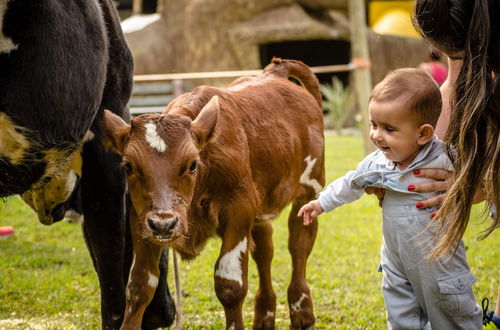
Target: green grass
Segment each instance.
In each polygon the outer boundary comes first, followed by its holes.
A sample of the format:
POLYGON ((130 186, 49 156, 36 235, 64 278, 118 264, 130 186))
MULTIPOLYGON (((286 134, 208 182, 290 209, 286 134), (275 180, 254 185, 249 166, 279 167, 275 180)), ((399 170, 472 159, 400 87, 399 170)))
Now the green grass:
MULTIPOLYGON (((35 214, 17 198, 12 198, 0 203, 0 225, 11 225, 15 227, 14 237, 0 241, 0 329, 94 329, 100 327, 99 294, 97 279, 85 246, 79 226, 61 223, 48 227, 43 226, 37 222, 35 214)), ((381 274, 377 272, 381 239, 381 211, 374 196, 365 196, 358 202, 344 206, 320 218, 320 231, 308 265, 308 279, 313 297, 318 329, 385 329, 385 310, 380 290, 381 274)), ((201 256, 193 261, 181 263, 181 274, 183 290, 184 329, 221 329, 224 324, 223 312, 213 290, 213 265, 217 257, 220 240, 214 239, 209 241, 201 256)), ((477 302, 483 297, 489 297, 493 302, 497 292, 498 272, 496 261, 500 260, 500 231, 495 232, 486 239, 478 242, 476 238, 485 225, 478 220, 481 208, 474 208, 474 216, 465 238, 471 269, 479 280, 474 286, 477 302)), ((273 263, 273 284, 278 297, 277 329, 288 329, 289 323, 286 290, 290 275, 290 258, 287 250, 286 211, 275 221, 274 228, 275 257, 273 263)), ((360 137, 349 136, 329 137, 327 139, 327 178, 328 182, 352 169, 362 159, 362 142, 360 137)), ((244 317, 247 328, 251 328, 253 309, 252 299, 257 285, 257 275, 253 261, 250 261, 249 290, 244 307, 244 317)), ((173 291, 172 277, 168 278, 173 291)))

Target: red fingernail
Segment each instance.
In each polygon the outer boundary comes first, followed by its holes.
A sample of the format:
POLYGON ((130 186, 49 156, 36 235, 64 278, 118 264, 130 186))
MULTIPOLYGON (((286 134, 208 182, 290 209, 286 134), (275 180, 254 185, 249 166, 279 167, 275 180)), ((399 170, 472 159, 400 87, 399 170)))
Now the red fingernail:
POLYGON ((415 189, 414 185, 411 185, 406 188, 410 191, 414 191, 415 189))
POLYGON ((433 219, 436 215, 436 213, 432 213, 431 215, 431 219, 433 219))
POLYGON ((418 202, 417 204, 416 202, 416 207, 419 208, 423 207, 423 203, 422 202, 418 202))
POLYGON ((413 172, 415 175, 419 175, 420 174, 420 170, 416 169, 418 170, 414 170, 413 172))

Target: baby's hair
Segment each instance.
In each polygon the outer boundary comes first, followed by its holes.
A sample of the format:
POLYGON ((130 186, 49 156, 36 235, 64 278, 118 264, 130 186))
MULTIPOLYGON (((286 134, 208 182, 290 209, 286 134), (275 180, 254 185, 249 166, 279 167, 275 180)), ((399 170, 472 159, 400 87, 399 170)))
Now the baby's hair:
POLYGON ((405 107, 412 113, 416 115, 420 121, 419 125, 426 124, 431 124, 434 128, 441 113, 442 103, 441 94, 438 86, 429 74, 422 70, 413 68, 401 68, 387 74, 383 80, 376 85, 372 91, 370 98, 370 102, 392 102, 398 100, 402 101, 405 107))

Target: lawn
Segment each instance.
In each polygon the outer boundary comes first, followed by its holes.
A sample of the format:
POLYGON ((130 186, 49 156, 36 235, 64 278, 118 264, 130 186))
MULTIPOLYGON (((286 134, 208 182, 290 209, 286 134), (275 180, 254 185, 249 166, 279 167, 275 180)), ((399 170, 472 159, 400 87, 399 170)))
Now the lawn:
MULTIPOLYGON (((48 227, 39 224, 34 213, 14 196, 0 203, 0 225, 11 225, 15 227, 15 236, 0 241, 0 329, 100 329, 99 294, 98 283, 78 225, 71 225, 64 222, 48 227)), ((365 196, 358 202, 344 206, 320 218, 320 229, 316 243, 308 264, 308 279, 313 297, 318 329, 385 329, 385 312, 380 288, 381 274, 377 272, 381 239, 381 212, 375 197, 365 196)), ((217 257, 220 240, 214 239, 209 242, 199 258, 193 261, 181 263, 181 275, 183 288, 184 329, 222 329, 224 324, 222 309, 218 302, 213 289, 213 265, 217 257)), ((487 225, 479 220, 481 207, 477 207, 465 238, 471 269, 478 279, 474 286, 477 302, 483 297, 495 298, 499 279, 495 264, 500 258, 500 231, 495 232, 483 241, 476 241, 477 234, 487 225)), ((277 329, 288 329, 289 325, 286 291, 290 275, 290 259, 287 249, 287 210, 275 221, 274 230, 275 257, 273 263, 273 284, 278 297, 277 329)), ((328 182, 356 166, 362 157, 362 142, 360 136, 327 136, 327 178, 328 182)), ((247 328, 251 328, 253 308, 252 300, 257 284, 257 275, 253 261, 250 261, 249 291, 244 307, 244 317, 247 328)), ((173 291, 173 279, 169 276, 170 287, 173 291)))

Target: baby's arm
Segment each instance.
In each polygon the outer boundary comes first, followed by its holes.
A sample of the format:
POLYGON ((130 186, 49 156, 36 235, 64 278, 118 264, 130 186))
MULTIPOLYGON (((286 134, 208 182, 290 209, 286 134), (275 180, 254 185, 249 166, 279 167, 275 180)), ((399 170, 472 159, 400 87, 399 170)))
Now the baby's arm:
POLYGON ((320 214, 324 212, 319 203, 318 200, 313 200, 301 207, 299 211, 297 216, 303 216, 303 224, 307 226, 308 225, 312 223, 320 214))
POLYGON ((344 176, 337 179, 328 185, 328 186, 320 195, 317 200, 313 200, 303 206, 299 211, 297 216, 304 216, 304 225, 308 225, 313 222, 317 216, 326 211, 330 211, 344 204, 352 202, 360 198, 364 192, 363 189, 354 189, 350 187, 351 180, 355 173, 355 171, 350 171, 344 176))

